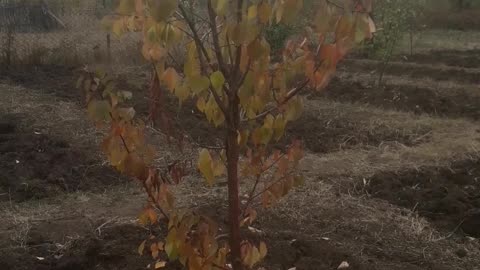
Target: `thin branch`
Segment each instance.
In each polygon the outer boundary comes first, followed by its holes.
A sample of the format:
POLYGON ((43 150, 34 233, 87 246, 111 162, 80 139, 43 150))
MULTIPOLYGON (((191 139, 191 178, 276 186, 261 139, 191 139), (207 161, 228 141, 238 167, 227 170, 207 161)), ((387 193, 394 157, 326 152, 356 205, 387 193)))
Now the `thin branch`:
MULTIPOLYGON (((197 50, 201 50, 205 58, 210 66, 211 66, 211 60, 208 54, 208 53, 202 43, 194 24, 192 20, 190 20, 183 6, 184 5, 179 4, 179 8, 183 16, 189 27, 192 32, 193 38, 196 44, 197 50)), ((201 53, 199 53, 199 57, 201 60, 201 53)))
MULTIPOLYGON (((241 59, 242 49, 241 51, 242 46, 241 45, 237 45, 239 46, 236 46, 236 55, 233 70, 232 75, 232 79, 234 79, 238 76, 241 59)), ((237 0, 237 23, 240 24, 242 20, 243 2, 243 0, 237 0)), ((234 88, 238 90, 239 87, 236 87, 234 88)))
POLYGON ((227 31, 226 38, 226 43, 228 43, 224 46, 228 46, 227 48, 230 60, 230 63, 233 64, 233 55, 231 49, 231 45, 228 33, 227 31))
POLYGON ((292 98, 295 96, 302 90, 307 86, 310 81, 309 79, 306 79, 298 86, 292 89, 288 92, 286 97, 279 103, 274 107, 263 112, 259 114, 253 118, 244 120, 242 121, 252 121, 257 120, 279 109, 279 107, 285 104, 292 98))
POLYGON ((263 189, 263 190, 251 197, 251 201, 252 201, 260 196, 270 189, 275 185, 287 178, 290 174, 287 174, 282 177, 274 181, 269 185, 263 189))
POLYGON ((261 171, 257 176, 255 183, 252 189, 249 194, 249 197, 242 212, 246 211, 246 209, 250 206, 254 199, 254 195, 258 185, 261 179, 261 175, 268 171, 280 161, 286 154, 284 153, 281 155, 266 168, 261 171))
POLYGON ((226 76, 228 75, 225 63, 221 52, 218 33, 217 31, 216 16, 215 12, 212 7, 211 0, 208 0, 208 12, 209 14, 211 31, 212 31, 213 44, 215 51, 215 52, 219 66, 220 71, 226 76))
MULTIPOLYGON (((185 10, 183 6, 180 3, 179 7, 182 14, 184 18, 192 32, 194 41, 195 41, 197 51, 201 63, 202 73, 205 74, 207 73, 206 68, 204 61, 202 57, 202 51, 204 56, 212 70, 214 70, 207 52, 195 28, 194 22, 189 19, 185 10)), ((215 91, 212 87, 210 87, 210 91, 214 98, 217 104, 224 114, 226 118, 227 115, 227 111, 225 105, 222 101, 220 97, 215 91)))

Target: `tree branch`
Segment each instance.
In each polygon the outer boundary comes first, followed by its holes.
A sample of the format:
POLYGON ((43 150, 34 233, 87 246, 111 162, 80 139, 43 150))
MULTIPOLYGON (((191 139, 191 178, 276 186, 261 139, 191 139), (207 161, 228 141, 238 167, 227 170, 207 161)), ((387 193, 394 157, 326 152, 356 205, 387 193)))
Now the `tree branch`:
MULTIPOLYGON (((207 75, 206 67, 204 61, 202 57, 202 52, 211 69, 214 70, 211 61, 205 48, 195 28, 193 21, 189 19, 186 12, 184 7, 179 3, 179 8, 184 18, 192 32, 195 43, 201 66, 203 75, 207 75)), ((227 111, 225 105, 219 95, 215 91, 211 86, 210 91, 220 109, 221 109, 223 113, 227 118, 227 111)))
POLYGON ((210 67, 213 69, 211 62, 211 60, 200 38, 193 22, 188 16, 183 5, 179 4, 179 8, 181 12, 182 15, 187 23, 189 27, 192 32, 192 37, 195 42, 199 56, 199 57, 203 62, 202 57, 201 58, 202 53, 210 67))
POLYGON ((257 120, 279 109, 279 107, 285 104, 292 98, 295 96, 302 90, 307 86, 310 81, 309 79, 305 79, 300 85, 292 89, 288 92, 286 97, 279 103, 276 104, 278 105, 274 107, 263 112, 259 114, 253 118, 244 120, 242 121, 252 121, 257 120))
POLYGON ((220 71, 227 77, 229 72, 228 72, 221 52, 218 34, 217 30, 216 17, 215 11, 213 9, 211 2, 211 0, 208 0, 208 10, 210 21, 210 25, 212 34, 213 44, 215 50, 217 61, 218 62, 220 71))

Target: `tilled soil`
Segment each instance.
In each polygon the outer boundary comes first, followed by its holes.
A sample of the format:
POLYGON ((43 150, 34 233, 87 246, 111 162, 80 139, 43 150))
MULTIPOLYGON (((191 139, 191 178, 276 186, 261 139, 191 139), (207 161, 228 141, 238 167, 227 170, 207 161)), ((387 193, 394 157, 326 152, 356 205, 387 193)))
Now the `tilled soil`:
POLYGON ((470 118, 476 120, 480 119, 480 95, 473 96, 464 90, 457 91, 449 96, 442 95, 432 89, 425 88, 407 85, 389 85, 388 83, 379 87, 370 85, 368 83, 354 82, 346 80, 334 79, 330 85, 323 91, 312 95, 312 99, 321 98, 325 98, 341 102, 347 102, 364 104, 390 110, 408 111, 420 114, 425 113, 442 117, 461 117, 470 118))
POLYGON ((88 149, 83 149, 53 135, 44 134, 40 131, 32 130, 22 127, 19 123, 23 120, 14 115, 2 115, 0 125, 0 201, 10 200, 21 201, 44 198, 57 195, 61 192, 72 192, 80 190, 102 191, 108 186, 120 183, 125 180, 107 166, 102 165, 100 160, 88 154, 88 149))
POLYGON ((480 237, 480 161, 469 161, 455 164, 449 168, 422 168, 418 170, 413 170, 397 172, 379 172, 371 178, 367 180, 368 186, 368 192, 371 196, 383 199, 397 205, 411 209, 428 218, 441 228, 455 232, 459 229, 468 235, 475 237, 480 237))

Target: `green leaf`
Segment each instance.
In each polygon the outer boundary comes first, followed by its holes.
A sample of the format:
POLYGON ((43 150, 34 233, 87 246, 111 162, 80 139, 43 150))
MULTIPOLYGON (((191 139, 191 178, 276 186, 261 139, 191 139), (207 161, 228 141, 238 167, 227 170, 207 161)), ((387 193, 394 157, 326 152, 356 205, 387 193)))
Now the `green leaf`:
POLYGON ((210 80, 212 85, 215 90, 217 90, 217 92, 220 92, 225 82, 225 80, 224 75, 219 71, 217 71, 212 74, 211 73, 210 80))

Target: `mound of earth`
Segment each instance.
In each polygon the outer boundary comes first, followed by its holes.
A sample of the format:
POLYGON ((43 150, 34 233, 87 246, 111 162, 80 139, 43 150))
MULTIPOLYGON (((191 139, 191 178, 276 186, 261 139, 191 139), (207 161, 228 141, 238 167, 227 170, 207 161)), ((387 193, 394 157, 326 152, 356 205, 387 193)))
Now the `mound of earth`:
POLYGON ((429 218, 442 229, 455 230, 459 228, 465 233, 474 237, 480 237, 480 161, 469 161, 457 164, 449 168, 424 168, 420 170, 414 170, 399 172, 386 172, 378 173, 369 180, 369 186, 368 190, 371 195, 387 200, 392 203, 398 205, 417 211, 421 215, 429 218))
POLYGON ((9 200, 22 201, 30 199, 35 199, 58 195, 59 192, 71 192, 79 190, 101 191, 107 186, 118 182, 119 176, 111 169, 102 165, 98 158, 92 157, 92 150, 82 149, 71 145, 61 138, 22 128, 18 124, 20 120, 17 116, 5 115, 0 118, 0 168, 0 201, 9 200))

